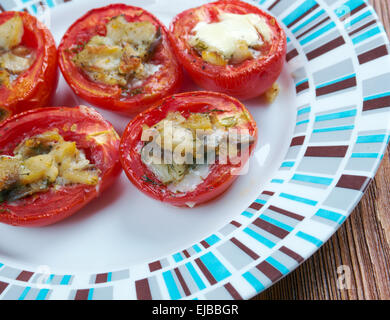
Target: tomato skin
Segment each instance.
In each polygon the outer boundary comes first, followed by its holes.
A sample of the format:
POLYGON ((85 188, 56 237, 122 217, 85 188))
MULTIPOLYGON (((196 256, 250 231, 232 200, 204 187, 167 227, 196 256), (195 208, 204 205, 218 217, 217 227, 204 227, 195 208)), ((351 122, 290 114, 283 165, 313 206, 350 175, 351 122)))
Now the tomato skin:
MULTIPOLYGON (((10 89, 4 86, 0 86, 0 109, 4 110, 8 117, 32 109, 47 106, 51 101, 57 87, 59 77, 57 59, 57 51, 55 41, 49 29, 33 16, 25 12, 17 12, 22 19, 24 26, 24 34, 21 44, 25 45, 30 48, 34 49, 36 56, 35 60, 31 67, 23 73, 12 83, 10 89)), ((14 16, 16 12, 10 11, 0 13, 0 25, 14 16)))
POLYGON ((0 126, 0 147, 2 155, 13 155, 13 149, 25 139, 57 128, 65 140, 76 142, 77 147, 85 152, 86 156, 100 171, 98 184, 94 186, 80 185, 72 185, 63 187, 58 190, 50 189, 46 192, 36 194, 14 202, 10 204, 6 203, 0 204, 0 222, 16 226, 31 227, 39 227, 53 224, 72 215, 98 196, 113 183, 121 171, 118 151, 120 139, 110 123, 104 120, 101 115, 92 109, 84 106, 74 108, 64 107, 49 107, 32 110, 17 115, 3 122, 0 126), (107 133, 103 135, 97 134, 103 132, 107 133))
POLYGON ((221 92, 235 97, 241 100, 247 100, 259 96, 269 89, 278 78, 284 65, 287 45, 285 32, 280 26, 274 17, 256 7, 244 2, 236 0, 230 0, 228 1, 219 1, 206 4, 200 7, 187 10, 177 15, 173 20, 170 26, 171 36, 171 41, 178 59, 194 81, 201 87, 207 90, 221 92), (248 14, 252 13, 260 15, 267 20, 273 31, 274 37, 266 55, 253 59, 247 60, 237 65, 219 66, 205 62, 190 46, 186 40, 194 27, 202 20, 206 19, 212 22, 217 20, 218 10, 239 14, 248 14))
MULTIPOLYGON (((182 207, 187 206, 189 202, 198 205, 207 202, 217 197, 227 190, 236 179, 241 168, 241 164, 223 164, 215 163, 210 166, 210 174, 194 191, 185 193, 179 196, 174 194, 164 185, 148 181, 143 177, 155 177, 142 161, 138 148, 142 133, 142 125, 152 126, 166 117, 169 112, 180 111, 185 117, 190 113, 204 112, 210 109, 210 105, 214 109, 230 111, 234 108, 239 111, 245 111, 249 120, 245 129, 248 129, 250 134, 255 138, 255 143, 251 144, 248 155, 243 159, 242 164, 247 162, 257 143, 258 131, 256 123, 243 104, 233 98, 221 93, 200 91, 202 92, 191 92, 181 93, 164 99, 149 109, 140 114, 131 121, 125 130, 121 140, 120 149, 120 158, 124 171, 131 182, 141 191, 145 194, 155 199, 175 206, 182 207)), ((159 181, 156 177, 153 181, 159 181)))
POLYGON ((141 8, 122 4, 114 4, 108 6, 92 10, 76 21, 68 30, 65 34, 59 46, 59 62, 60 68, 65 79, 76 95, 95 106, 125 114, 133 115, 142 111, 164 97, 172 94, 178 91, 182 84, 182 70, 175 56, 171 45, 166 27, 154 16, 141 8), (161 29, 162 42, 158 47, 152 59, 162 65, 158 72, 146 80, 142 85, 143 92, 134 95, 122 96, 122 89, 118 86, 111 86, 91 81, 71 60, 75 53, 70 52, 69 48, 80 43, 87 41, 94 35, 105 35, 105 26, 102 25, 103 22, 122 14, 132 21, 149 21, 161 29))

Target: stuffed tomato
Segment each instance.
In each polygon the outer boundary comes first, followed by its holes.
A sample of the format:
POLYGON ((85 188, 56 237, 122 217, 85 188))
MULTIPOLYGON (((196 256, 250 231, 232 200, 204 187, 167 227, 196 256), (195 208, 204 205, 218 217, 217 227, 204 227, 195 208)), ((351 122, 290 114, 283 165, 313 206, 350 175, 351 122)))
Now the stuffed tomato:
POLYGON ((49 225, 64 219, 77 211, 102 193, 115 179, 121 171, 118 151, 120 139, 113 127, 91 108, 80 106, 75 108, 61 107, 49 107, 32 110, 19 114, 3 122, 0 126, 0 222, 17 226, 35 227, 49 225))
POLYGON ((208 90, 220 92, 245 100, 261 95, 271 88, 281 73, 284 64, 286 51, 286 36, 284 31, 280 26, 275 18, 258 8, 247 3, 235 0, 208 3, 202 6, 184 11, 175 17, 170 26, 172 41, 177 57, 194 81, 201 87, 208 90))
POLYGON ((65 34, 59 47, 59 65, 66 80, 76 94, 93 105, 126 114, 135 114, 145 109, 158 100, 177 91, 181 87, 182 77, 182 72, 170 44, 167 30, 163 24, 151 14, 141 8, 119 4, 115 4, 92 10, 75 22, 65 34))
POLYGON ((55 42, 49 30, 40 22, 36 18, 25 12, 19 12, 7 11, 0 14, 0 121, 5 119, 15 114, 31 109, 45 106, 49 104, 52 96, 56 89, 58 81, 57 62, 57 51, 55 42))
POLYGON ((121 139, 120 154, 122 166, 131 182, 140 190, 150 197, 175 206, 187 206, 192 207, 208 201, 222 194, 235 180, 239 176, 253 151, 257 142, 257 127, 254 120, 244 105, 237 100, 224 94, 212 92, 189 92, 179 94, 166 98, 155 106, 140 114, 128 125, 121 139))

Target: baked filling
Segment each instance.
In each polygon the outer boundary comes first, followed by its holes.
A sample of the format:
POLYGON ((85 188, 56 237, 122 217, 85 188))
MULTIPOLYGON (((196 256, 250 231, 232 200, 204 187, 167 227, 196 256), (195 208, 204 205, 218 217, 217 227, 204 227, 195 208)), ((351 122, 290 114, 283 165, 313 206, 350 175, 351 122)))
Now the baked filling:
MULTIPOLYGON (((219 110, 213 110, 205 113, 192 113, 186 118, 179 112, 170 112, 165 119, 151 127, 144 126, 141 139, 144 144, 140 151, 142 161, 157 178, 159 183, 167 186, 173 192, 191 192, 210 174, 210 166, 217 160, 239 158, 242 148, 246 148, 254 142, 254 137, 249 134, 248 130, 241 130, 232 135, 230 130, 247 124, 249 120, 245 112, 236 113, 219 110)), ((144 177, 145 181, 155 183, 150 177, 144 177)))
POLYGON ((140 84, 144 80, 158 71, 161 66, 150 63, 152 57, 156 48, 161 41, 161 30, 149 21, 133 22, 128 22, 122 14, 111 19, 106 26, 107 31, 106 36, 94 36, 86 43, 82 45, 80 51, 80 45, 74 48, 77 52, 73 59, 74 63, 88 75, 91 80, 108 85, 118 85, 124 87, 134 87, 140 84))
POLYGON ((219 22, 208 23, 201 20, 193 29, 193 35, 189 37, 188 42, 199 54, 203 60, 214 65, 219 65, 224 66, 230 64, 239 64, 246 60, 256 58, 261 55, 261 48, 272 40, 272 31, 265 19, 255 14, 245 14, 247 15, 219 12, 219 22))
POLYGON ((0 156, 0 202, 10 202, 18 200, 34 194, 44 192, 52 188, 60 188, 67 185, 79 184, 92 185, 96 185, 99 180, 99 170, 86 158, 85 153, 77 148, 75 142, 65 141, 61 135, 56 131, 49 131, 27 139, 18 145, 14 151, 14 156, 8 156, 4 155, 0 156))
POLYGON ((35 54, 33 50, 21 44, 24 33, 24 29, 23 22, 19 14, 16 13, 11 19, 0 25, 0 86, 3 85, 9 87, 12 82, 21 74, 30 68, 35 59, 35 54))

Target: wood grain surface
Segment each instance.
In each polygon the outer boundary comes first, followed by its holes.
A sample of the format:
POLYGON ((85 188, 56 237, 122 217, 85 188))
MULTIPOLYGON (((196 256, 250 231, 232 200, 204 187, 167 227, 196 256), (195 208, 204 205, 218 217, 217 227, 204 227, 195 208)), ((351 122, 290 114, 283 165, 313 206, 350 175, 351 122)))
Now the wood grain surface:
MULTIPOLYGON (((337 232, 320 250, 293 272, 266 291, 254 298, 256 300, 296 299, 301 300, 390 300, 390 163, 389 156, 390 146, 387 152, 374 180, 371 184, 362 200, 351 215, 337 232)), ((389 36, 390 34, 390 0, 370 0, 376 10, 384 25, 389 36)))

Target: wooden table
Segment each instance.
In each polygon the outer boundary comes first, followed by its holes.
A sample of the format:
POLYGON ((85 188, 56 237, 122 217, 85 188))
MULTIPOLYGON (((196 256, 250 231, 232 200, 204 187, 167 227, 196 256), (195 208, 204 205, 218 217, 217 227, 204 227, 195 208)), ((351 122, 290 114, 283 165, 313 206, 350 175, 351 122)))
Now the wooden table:
MULTIPOLYGON (((354 300, 358 299, 373 300, 390 299, 390 163, 389 156, 390 146, 388 150, 374 180, 362 200, 351 215, 339 230, 320 250, 293 272, 266 291, 254 298, 256 300, 284 299, 323 300, 354 300)), ((370 0, 383 22, 389 36, 390 34, 390 0, 370 0)))

